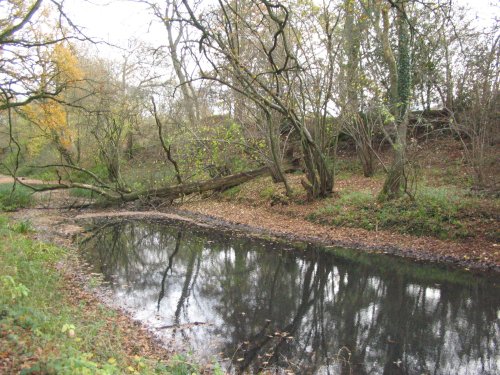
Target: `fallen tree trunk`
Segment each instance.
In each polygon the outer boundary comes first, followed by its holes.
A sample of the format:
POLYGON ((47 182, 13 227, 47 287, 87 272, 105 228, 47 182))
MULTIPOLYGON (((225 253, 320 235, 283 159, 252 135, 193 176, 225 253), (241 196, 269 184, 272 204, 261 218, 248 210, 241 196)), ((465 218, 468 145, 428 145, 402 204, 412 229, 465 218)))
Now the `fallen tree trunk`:
POLYGON ((138 192, 127 193, 114 197, 110 200, 117 201, 130 202, 142 198, 150 198, 152 197, 168 199, 174 199, 182 197, 186 195, 214 190, 221 190, 236 186, 243 183, 251 180, 257 177, 270 174, 270 169, 267 167, 263 167, 258 169, 213 179, 197 182, 187 183, 153 189, 150 189, 138 192))
POLYGON ((122 192, 105 185, 95 185, 71 182, 61 180, 57 182, 47 184, 37 185, 27 183, 21 178, 13 176, 13 180, 18 183, 31 189, 36 192, 78 188, 92 191, 107 199, 111 203, 130 202, 142 198, 146 199, 155 198, 167 199, 171 200, 195 193, 201 193, 213 190, 222 190, 233 187, 258 177, 270 174, 270 170, 268 166, 250 171, 198 182, 185 183, 176 185, 150 189, 136 192, 122 192))

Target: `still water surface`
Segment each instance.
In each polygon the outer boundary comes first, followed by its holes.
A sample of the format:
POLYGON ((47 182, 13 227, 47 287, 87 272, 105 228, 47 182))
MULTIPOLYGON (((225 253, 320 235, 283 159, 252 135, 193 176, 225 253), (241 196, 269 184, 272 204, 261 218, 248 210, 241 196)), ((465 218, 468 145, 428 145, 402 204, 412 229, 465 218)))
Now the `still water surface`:
POLYGON ((167 345, 187 348, 203 359, 215 358, 231 371, 256 373, 265 368, 305 374, 500 374, 500 289, 496 280, 414 264, 380 255, 369 255, 345 249, 294 248, 290 246, 171 224, 137 221, 99 224, 82 246, 84 257, 110 284, 113 300, 156 331, 167 345))

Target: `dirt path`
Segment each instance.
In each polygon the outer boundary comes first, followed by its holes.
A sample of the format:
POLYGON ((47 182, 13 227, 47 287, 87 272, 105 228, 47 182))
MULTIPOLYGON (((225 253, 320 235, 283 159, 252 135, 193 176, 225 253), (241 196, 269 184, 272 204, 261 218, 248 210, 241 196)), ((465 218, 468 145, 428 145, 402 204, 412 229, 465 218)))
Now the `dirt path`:
MULTIPOLYGON (((40 185, 55 184, 59 183, 56 181, 45 181, 37 179, 32 179, 23 177, 19 177, 19 178, 23 183, 35 185, 40 185)), ((2 175, 0 175, 0 184, 14 183, 14 178, 10 176, 2 175)))

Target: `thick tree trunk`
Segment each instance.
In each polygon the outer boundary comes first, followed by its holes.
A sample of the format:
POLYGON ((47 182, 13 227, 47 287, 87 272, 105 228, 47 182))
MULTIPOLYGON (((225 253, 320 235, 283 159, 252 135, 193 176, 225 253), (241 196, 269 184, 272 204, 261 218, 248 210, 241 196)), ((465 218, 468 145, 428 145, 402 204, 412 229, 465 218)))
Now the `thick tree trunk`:
POLYGON ((276 143, 279 143, 279 137, 278 133, 275 128, 273 120, 271 114, 268 110, 264 108, 265 116, 267 125, 268 133, 268 140, 271 157, 273 162, 270 167, 270 171, 273 178, 276 182, 282 182, 285 188, 287 197, 291 195, 292 191, 284 172, 280 156, 279 145, 276 143))
POLYGON ((394 157, 391 167, 384 183, 383 189, 379 195, 379 200, 383 201, 398 198, 402 196, 406 189, 406 178, 405 174, 406 154, 406 142, 408 119, 408 111, 411 89, 411 70, 410 47, 410 36, 408 23, 404 15, 404 7, 398 11, 397 19, 398 27, 398 53, 397 92, 398 96, 395 110, 396 116, 396 130, 395 139, 393 143, 394 157))
POLYGON ((366 142, 366 143, 362 142, 358 147, 357 151, 359 159, 360 159, 362 166, 364 177, 372 177, 375 171, 374 164, 374 158, 372 149, 370 147, 371 143, 366 142))
POLYGON ((403 119, 399 125, 398 123, 397 138, 394 148, 394 159, 384 183, 383 189, 379 195, 379 200, 384 201, 399 198, 405 192, 406 180, 405 172, 406 156, 406 143, 407 123, 407 119, 403 119))

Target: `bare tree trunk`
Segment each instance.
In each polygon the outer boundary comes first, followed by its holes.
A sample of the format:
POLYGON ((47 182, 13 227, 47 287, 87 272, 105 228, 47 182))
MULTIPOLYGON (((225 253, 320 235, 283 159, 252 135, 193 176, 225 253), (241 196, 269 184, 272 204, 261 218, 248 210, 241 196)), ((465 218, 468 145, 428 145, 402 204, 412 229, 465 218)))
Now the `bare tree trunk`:
POLYGON ((279 129, 277 133, 275 126, 275 122, 272 115, 268 110, 264 108, 265 117, 267 122, 268 136, 269 147, 273 163, 270 167, 271 173, 276 182, 282 182, 285 188, 287 197, 291 195, 292 191, 282 167, 282 161, 280 155, 279 146, 278 141, 279 143, 279 129))
POLYGON ((53 143, 59 153, 66 163, 71 165, 75 165, 71 152, 61 143, 59 135, 54 131, 52 131, 53 143))
POLYGON ((163 149, 169 162, 171 163, 174 168, 176 175, 176 179, 179 185, 183 183, 179 167, 177 161, 173 157, 171 150, 171 145, 169 144, 167 145, 163 136, 163 125, 158 115, 155 102, 153 97, 151 98, 153 109, 153 113, 158 129, 158 135, 163 149))
POLYGON ((133 158, 133 152, 134 142, 132 129, 131 131, 130 129, 127 135, 127 139, 126 150, 127 159, 130 160, 133 158))
POLYGON ((345 0, 345 9, 344 40, 343 47, 347 60, 346 64, 341 66, 341 76, 346 86, 341 99, 342 105, 341 117, 343 121, 346 131, 351 135, 355 142, 357 155, 361 163, 365 177, 371 177, 374 172, 374 160, 372 148, 372 133, 368 123, 359 115, 360 109, 359 88, 361 84, 359 71, 361 38, 366 29, 363 25, 363 21, 359 19, 356 21, 355 16, 356 12, 355 3, 351 0, 345 0))
POLYGON ((445 57, 446 63, 445 67, 446 71, 446 99, 445 106, 449 111, 453 111, 453 92, 454 88, 453 86, 452 67, 452 63, 451 58, 449 54, 449 46, 447 41, 445 40, 444 47, 445 45, 445 57))
POLYGON ((180 29, 177 36, 174 36, 173 31, 173 20, 177 14, 177 7, 176 0, 171 0, 167 2, 166 16, 162 18, 164 24, 167 31, 168 39, 168 46, 173 67, 179 81, 179 83, 184 99, 184 107, 188 116, 189 122, 192 126, 199 122, 200 118, 199 104, 192 84, 187 78, 180 58, 178 54, 178 46, 182 37, 183 29, 182 25, 180 24, 180 29))
POLYGON ((363 173, 364 177, 372 177, 375 171, 373 150, 371 146, 370 148, 371 142, 371 138, 367 139, 359 145, 359 147, 357 150, 358 156, 362 165, 363 173))

